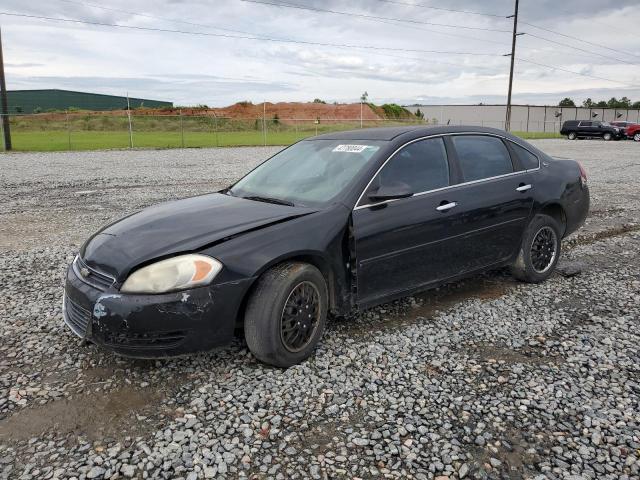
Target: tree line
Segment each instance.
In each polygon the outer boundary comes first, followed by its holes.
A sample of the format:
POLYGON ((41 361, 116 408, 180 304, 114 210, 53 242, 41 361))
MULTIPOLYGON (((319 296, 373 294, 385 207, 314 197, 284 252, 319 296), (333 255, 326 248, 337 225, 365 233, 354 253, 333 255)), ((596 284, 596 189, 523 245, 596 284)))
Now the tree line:
MULTIPOLYGON (((583 101, 581 106, 587 108, 610 108, 629 109, 631 108, 636 109, 640 109, 640 101, 632 102, 628 97, 624 96, 619 99, 613 97, 607 101, 601 100, 596 102, 589 98, 583 101)), ((559 102, 558 107, 577 107, 576 103, 571 98, 567 97, 559 102)))

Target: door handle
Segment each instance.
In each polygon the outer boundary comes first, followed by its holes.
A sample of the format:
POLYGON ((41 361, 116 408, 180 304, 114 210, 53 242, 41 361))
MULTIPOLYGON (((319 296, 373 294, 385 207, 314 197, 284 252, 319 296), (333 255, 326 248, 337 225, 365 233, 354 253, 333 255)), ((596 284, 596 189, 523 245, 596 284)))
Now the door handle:
POLYGON ((441 212, 449 210, 457 206, 457 202, 453 202, 445 203, 443 202, 442 204, 437 207, 436 208, 437 211, 441 211, 441 212))
POLYGON ((531 189, 533 185, 529 184, 521 184, 520 186, 516 188, 516 191, 520 192, 524 192, 531 189))

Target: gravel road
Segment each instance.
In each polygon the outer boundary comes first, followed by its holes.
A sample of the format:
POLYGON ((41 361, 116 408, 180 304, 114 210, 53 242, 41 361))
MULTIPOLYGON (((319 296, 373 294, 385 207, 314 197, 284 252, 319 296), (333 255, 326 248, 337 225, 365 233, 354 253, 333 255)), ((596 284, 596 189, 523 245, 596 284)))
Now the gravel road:
POLYGON ((565 242, 561 272, 542 285, 519 284, 502 271, 479 276, 346 318, 333 319, 314 358, 284 371, 256 363, 240 339, 227 348, 175 360, 131 361, 78 342, 61 323, 62 274, 83 240, 102 224, 152 203, 210 191, 227 185, 278 148, 252 148, 22 154, 0 155, 0 272, 3 280, 0 301, 0 479, 97 478, 275 478, 562 479, 640 479, 640 214, 640 145, 633 142, 542 140, 533 143, 553 155, 580 159, 588 171, 593 210, 585 228, 565 242))

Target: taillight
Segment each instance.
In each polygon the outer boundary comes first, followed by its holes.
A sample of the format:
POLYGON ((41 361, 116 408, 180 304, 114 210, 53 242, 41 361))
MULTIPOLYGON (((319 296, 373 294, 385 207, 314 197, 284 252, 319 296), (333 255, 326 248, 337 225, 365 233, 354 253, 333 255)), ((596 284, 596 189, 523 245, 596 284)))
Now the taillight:
POLYGON ((586 171, 580 162, 577 162, 579 167, 580 173, 580 177, 582 186, 585 186, 587 183, 587 175, 586 171))

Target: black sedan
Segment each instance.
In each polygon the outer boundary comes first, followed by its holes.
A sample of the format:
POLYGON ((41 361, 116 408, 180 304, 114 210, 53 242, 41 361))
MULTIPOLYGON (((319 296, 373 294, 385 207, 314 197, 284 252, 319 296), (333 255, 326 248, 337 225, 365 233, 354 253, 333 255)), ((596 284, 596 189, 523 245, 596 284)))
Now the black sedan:
POLYGON ((284 368, 309 357, 322 336, 328 314, 340 315, 379 304, 479 272, 509 266, 519 280, 538 283, 551 276, 560 255, 561 239, 581 226, 589 210, 589 195, 585 171, 576 161, 554 159, 519 138, 498 130, 473 127, 405 127, 361 130, 323 135, 291 145, 257 167, 234 185, 219 192, 156 205, 112 223, 90 237, 67 272, 63 311, 66 323, 76 335, 127 356, 153 358, 202 351, 229 342, 236 331, 243 331, 249 348, 258 359, 284 368))

